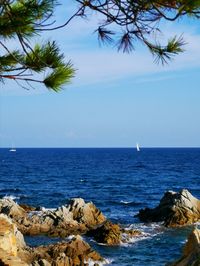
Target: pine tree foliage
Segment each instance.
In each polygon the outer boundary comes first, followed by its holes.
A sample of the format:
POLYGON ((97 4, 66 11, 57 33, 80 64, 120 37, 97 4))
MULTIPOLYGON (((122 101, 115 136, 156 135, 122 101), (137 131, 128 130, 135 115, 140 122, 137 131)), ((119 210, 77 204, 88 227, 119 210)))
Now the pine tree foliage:
POLYGON ((81 10, 80 14, 84 17, 88 17, 92 10, 94 14, 101 14, 102 18, 96 31, 99 39, 104 43, 108 44, 112 44, 124 52, 130 52, 134 50, 135 41, 138 41, 148 47, 148 48, 155 58, 156 62, 166 63, 170 60, 177 54, 183 51, 183 47, 185 44, 184 39, 180 36, 169 39, 164 45, 159 42, 161 27, 159 23, 163 20, 172 22, 182 18, 182 17, 187 16, 199 19, 200 17, 200 0, 142 0, 75 0, 79 3, 81 10))
POLYGON ((0 0, 0 47, 1 45, 0 54, 0 75, 1 81, 8 79, 14 80, 23 87, 29 88, 29 85, 36 82, 44 84, 47 88, 58 92, 63 86, 63 85, 68 83, 74 75, 74 69, 71 63, 64 61, 64 56, 60 51, 55 41, 48 41, 44 44, 38 43, 32 48, 31 41, 34 36, 39 36, 41 31, 51 24, 50 20, 58 1, 52 0, 0 0), (14 42, 19 45, 17 50, 11 50, 8 44, 14 42))
POLYGON ((38 38, 43 31, 49 31, 68 26, 70 21, 77 17, 86 18, 91 15, 91 10, 95 14, 101 14, 101 19, 95 32, 98 34, 98 39, 105 44, 113 45, 124 52, 132 52, 135 48, 135 44, 138 40, 147 47, 155 58, 155 62, 167 63, 176 55, 182 52, 185 44, 182 36, 176 36, 171 38, 164 44, 159 43, 159 34, 161 30, 160 22, 163 20, 173 22, 185 16, 200 19, 200 0, 125 0, 74 0, 78 5, 76 12, 62 25, 56 25, 56 21, 53 17, 55 9, 58 4, 57 0, 0 0, 0 81, 4 82, 5 79, 10 79, 15 81, 24 88, 26 88, 37 82, 44 84, 47 88, 57 92, 62 88, 64 84, 68 84, 74 75, 75 71, 71 62, 65 62, 64 57, 55 41, 42 43, 38 43, 33 46, 32 41, 35 36, 38 38), (16 43, 15 49, 11 49, 9 43, 16 43))

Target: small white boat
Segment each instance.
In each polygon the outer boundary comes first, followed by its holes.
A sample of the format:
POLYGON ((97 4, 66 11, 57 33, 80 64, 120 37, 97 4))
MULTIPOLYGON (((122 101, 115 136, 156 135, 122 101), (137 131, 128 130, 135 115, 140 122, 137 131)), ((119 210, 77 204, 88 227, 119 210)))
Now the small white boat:
POLYGON ((16 149, 14 148, 12 148, 8 151, 12 152, 16 152, 16 149))
POLYGON ((136 147, 136 149, 139 153, 140 149, 139 144, 137 142, 136 147))
POLYGON ((11 152, 16 152, 16 147, 15 149, 13 143, 11 147, 9 150, 11 152))

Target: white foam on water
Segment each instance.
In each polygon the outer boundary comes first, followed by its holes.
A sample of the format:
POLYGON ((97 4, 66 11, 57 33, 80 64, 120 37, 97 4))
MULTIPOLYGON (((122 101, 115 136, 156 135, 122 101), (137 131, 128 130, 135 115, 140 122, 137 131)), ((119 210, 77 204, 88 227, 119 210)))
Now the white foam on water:
POLYGON ((125 201, 121 200, 120 203, 127 204, 125 205, 132 203, 132 201, 125 201))
POLYGON ((187 239, 184 240, 179 242, 182 244, 186 244, 187 240, 187 239))
MULTIPOLYGON (((70 235, 64 239, 67 241, 70 241, 74 239, 75 238, 77 237, 74 235, 70 235)), ((82 237, 80 235, 79 237, 82 239, 82 237)))
POLYGON ((98 242, 96 240, 92 239, 90 239, 90 242, 93 242, 98 245, 103 246, 109 246, 107 244, 98 242))
POLYGON ((131 246, 131 245, 140 241, 145 240, 151 237, 147 236, 146 234, 145 236, 135 237, 130 238, 127 240, 125 241, 127 242, 122 242, 121 241, 120 246, 127 247, 131 246))
POLYGON ((7 195, 3 197, 3 199, 7 199, 10 200, 8 199, 13 200, 20 199, 20 197, 18 196, 11 195, 7 195))
POLYGON ((96 262, 99 266, 101 266, 106 265, 111 263, 114 261, 110 259, 105 259, 102 261, 95 261, 91 259, 88 260, 83 262, 86 263, 90 266, 94 266, 96 262))
POLYGON ((132 224, 128 227, 124 229, 129 230, 135 229, 133 230, 138 230, 142 233, 139 235, 138 235, 131 237, 126 233, 122 234, 122 241, 121 245, 124 246, 128 246, 139 241, 152 238, 163 233, 164 232, 164 228, 161 224, 157 223, 152 223, 147 225, 145 224, 132 224))
POLYGON ((128 212, 129 216, 134 217, 138 214, 138 211, 130 211, 128 212))
POLYGON ((129 225, 130 226, 124 229, 130 230, 131 229, 136 229, 141 231, 150 233, 156 231, 164 231, 165 228, 164 227, 162 224, 163 223, 150 223, 146 224, 142 223, 137 223, 133 224, 129 225))

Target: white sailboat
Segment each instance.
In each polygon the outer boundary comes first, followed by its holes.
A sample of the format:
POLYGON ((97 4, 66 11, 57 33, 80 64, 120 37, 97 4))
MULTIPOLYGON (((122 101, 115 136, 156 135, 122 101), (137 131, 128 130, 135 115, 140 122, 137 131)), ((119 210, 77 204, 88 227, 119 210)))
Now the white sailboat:
POLYGON ((14 148, 12 148, 8 151, 12 152, 16 152, 16 149, 14 148))
POLYGON ((139 144, 137 142, 136 144, 136 149, 139 153, 140 149, 139 144))
POLYGON ((8 150, 11 152, 16 152, 16 148, 14 148, 13 144, 12 147, 8 150))

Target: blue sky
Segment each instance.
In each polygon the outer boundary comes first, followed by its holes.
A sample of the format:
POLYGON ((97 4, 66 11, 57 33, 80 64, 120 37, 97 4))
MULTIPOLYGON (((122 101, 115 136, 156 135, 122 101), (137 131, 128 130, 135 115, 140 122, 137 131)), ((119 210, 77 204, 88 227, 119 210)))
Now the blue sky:
MULTIPOLYGON (((71 84, 66 86, 62 92, 58 93, 50 92, 44 88, 34 86, 34 90, 26 91, 12 83, 0 84, 0 147, 10 147, 13 142, 16 147, 135 147, 135 143, 139 142, 142 147, 200 147, 200 125, 199 121, 200 111, 200 92, 199 88, 200 80, 200 35, 198 21, 184 21, 174 24, 163 23, 162 29, 164 33, 161 40, 167 37, 184 33, 184 37, 187 43, 185 52, 177 57, 167 66, 156 65, 150 53, 140 45, 136 45, 136 50, 130 54, 119 53, 112 47, 100 47, 96 37, 93 33, 95 29, 97 17, 89 21, 75 20, 67 28, 41 36, 41 39, 56 39, 67 59, 71 59, 77 69, 77 73, 71 84)), ((58 9, 57 17, 61 22, 71 10, 66 6, 58 9)))

